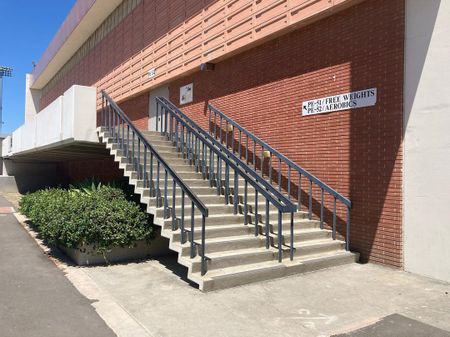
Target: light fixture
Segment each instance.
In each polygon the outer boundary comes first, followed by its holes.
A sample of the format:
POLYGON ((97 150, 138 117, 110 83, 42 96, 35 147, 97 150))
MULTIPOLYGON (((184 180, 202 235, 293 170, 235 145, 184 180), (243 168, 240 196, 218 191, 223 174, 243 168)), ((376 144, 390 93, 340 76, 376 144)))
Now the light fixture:
POLYGON ((200 70, 203 71, 214 71, 215 69, 215 64, 213 63, 208 62, 206 63, 202 63, 200 66, 200 70))
POLYGON ((12 68, 8 67, 0 66, 0 133, 1 135, 2 124, 3 126, 2 113, 2 101, 3 83, 3 77, 12 77, 12 68))

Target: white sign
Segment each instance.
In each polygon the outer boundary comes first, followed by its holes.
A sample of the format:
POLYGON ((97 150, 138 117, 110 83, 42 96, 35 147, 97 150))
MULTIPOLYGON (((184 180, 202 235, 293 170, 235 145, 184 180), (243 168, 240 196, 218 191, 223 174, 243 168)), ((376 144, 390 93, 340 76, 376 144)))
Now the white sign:
POLYGON ((360 108, 375 105, 377 100, 377 88, 373 88, 332 96, 302 102, 302 115, 305 116, 316 114, 360 108))
POLYGON ((190 84, 180 87, 180 104, 185 104, 189 103, 193 101, 193 83, 190 83, 190 84))
POLYGON ((152 69, 148 70, 148 74, 147 72, 149 78, 153 78, 156 74, 156 69, 154 68, 150 68, 152 69))

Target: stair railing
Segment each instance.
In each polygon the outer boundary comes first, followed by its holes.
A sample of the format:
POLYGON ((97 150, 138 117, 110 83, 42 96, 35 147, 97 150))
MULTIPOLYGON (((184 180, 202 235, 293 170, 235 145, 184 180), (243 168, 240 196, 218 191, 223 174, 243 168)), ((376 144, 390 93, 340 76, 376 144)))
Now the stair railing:
POLYGON ((301 186, 302 176, 306 178, 309 182, 308 203, 308 214, 310 219, 312 219, 313 211, 313 185, 317 186, 321 191, 320 204, 320 228, 323 229, 324 219, 324 194, 327 193, 333 197, 333 212, 332 235, 333 239, 336 239, 337 200, 346 207, 346 232, 345 236, 346 246, 346 250, 349 250, 350 236, 350 211, 352 204, 350 200, 338 192, 309 172, 291 160, 259 138, 212 105, 208 104, 209 131, 210 135, 232 149, 232 153, 237 153, 240 158, 244 158, 247 164, 251 161, 253 168, 258 172, 257 163, 259 160, 259 173, 262 178, 265 174, 270 183, 274 183, 273 170, 273 156, 278 164, 277 173, 278 173, 277 182, 279 191, 282 191, 282 164, 287 165, 287 194, 290 201, 291 199, 291 188, 293 184, 292 176, 292 172, 296 172, 297 178, 297 198, 298 210, 301 210, 301 196, 302 190, 301 186), (253 145, 253 150, 251 156, 249 153, 249 139, 253 145), (266 170, 264 168, 264 161, 268 161, 266 170), (257 150, 261 153, 258 159, 257 150), (234 134, 237 129, 238 135, 234 134))
POLYGON ((171 217, 173 231, 180 229, 180 241, 183 245, 187 239, 186 234, 189 234, 190 244, 190 258, 194 258, 198 251, 201 258, 201 273, 203 276, 206 272, 206 262, 208 259, 205 254, 205 218, 208 217, 208 209, 204 204, 182 179, 161 156, 147 140, 115 102, 111 99, 105 91, 102 91, 102 99, 101 126, 107 130, 111 135, 114 141, 126 156, 128 162, 132 164, 133 170, 137 172, 137 179, 143 181, 143 188, 148 188, 150 197, 156 197, 156 207, 163 207, 163 218, 167 219, 171 217), (194 233, 195 229, 195 208, 201 213, 201 238, 200 243, 196 242, 194 233), (191 214, 190 229, 185 225, 185 196, 191 201, 191 214), (178 218, 176 212, 176 190, 178 186, 181 191, 181 218, 178 218), (168 188, 169 180, 172 180, 172 205, 169 213, 168 196, 168 188), (164 170, 163 188, 161 188, 162 181, 160 175, 160 169, 164 170), (163 189, 163 203, 162 198, 161 189, 163 189))
POLYGON ((265 238, 266 248, 269 249, 270 245, 269 209, 270 203, 278 210, 277 235, 278 261, 281 262, 283 258, 283 245, 288 246, 291 260, 294 256, 294 214, 297 210, 297 206, 270 184, 259 176, 252 168, 238 158, 219 142, 212 137, 172 103, 163 97, 156 97, 157 113, 156 119, 159 123, 160 133, 168 137, 187 160, 189 160, 204 177, 210 181, 211 187, 215 182, 217 189, 217 194, 220 195, 223 189, 225 196, 225 203, 228 204, 232 193, 234 214, 238 213, 239 183, 239 176, 244 178, 244 224, 248 225, 248 185, 252 186, 255 190, 254 218, 255 222, 255 236, 259 235, 258 195, 262 195, 265 199, 265 238), (283 213, 290 213, 290 245, 283 244, 283 213), (229 176, 230 170, 234 170, 234 179, 233 194, 231 190, 229 176), (222 182, 222 162, 224 166, 225 176, 224 185, 222 182), (159 115, 163 118, 158 119, 159 115))

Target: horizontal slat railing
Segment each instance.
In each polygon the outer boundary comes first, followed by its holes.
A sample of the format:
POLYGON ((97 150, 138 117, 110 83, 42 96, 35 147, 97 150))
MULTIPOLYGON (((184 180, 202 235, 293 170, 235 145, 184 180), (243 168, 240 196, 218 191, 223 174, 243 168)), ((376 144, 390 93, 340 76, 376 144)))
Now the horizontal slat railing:
POLYGON ((106 129, 127 159, 132 165, 138 180, 143 180, 143 189, 148 188, 150 197, 156 197, 156 207, 164 207, 163 218, 172 218, 172 231, 180 229, 180 241, 183 245, 187 239, 186 234, 189 234, 190 246, 190 257, 194 258, 198 251, 201 258, 201 272, 203 276, 206 272, 206 260, 208 259, 205 255, 205 238, 206 234, 205 225, 206 217, 208 217, 208 209, 199 198, 153 147, 114 101, 110 98, 106 92, 102 91, 101 126, 106 129), (194 218, 196 209, 201 213, 201 239, 199 244, 194 239, 194 231, 196 226, 194 218), (185 222, 185 200, 187 196, 191 203, 191 218, 189 229, 185 222), (179 219, 176 213, 176 192, 177 186, 181 191, 181 213, 179 219), (169 179, 172 186, 172 206, 168 206, 168 189, 169 179), (160 176, 160 171, 164 171, 164 177, 160 176))
POLYGON ((290 213, 290 221, 291 241, 289 245, 290 259, 293 259, 295 249, 293 241, 293 219, 297 206, 270 184, 259 176, 252 168, 238 158, 228 149, 216 140, 189 118, 171 102, 159 96, 156 100, 157 104, 157 119, 159 124, 156 129, 168 137, 182 153, 185 158, 194 164, 198 172, 202 173, 204 178, 210 181, 211 186, 216 185, 218 195, 223 189, 225 196, 225 203, 229 202, 230 197, 233 197, 234 214, 238 212, 238 204, 239 176, 244 179, 244 222, 248 225, 248 185, 252 186, 255 191, 254 217, 255 221, 255 236, 259 235, 258 195, 261 195, 265 200, 265 226, 266 248, 270 247, 269 212, 270 204, 278 210, 277 234, 278 260, 282 262, 282 254, 283 238, 282 234, 283 224, 282 213, 290 213), (230 170, 234 170, 233 193, 231 191, 229 175, 230 170), (222 181, 222 173, 224 173, 224 185, 222 181))
POLYGON ((298 209, 301 210, 302 204, 302 190, 301 183, 303 176, 309 183, 307 195, 308 201, 308 210, 309 218, 312 219, 313 207, 313 185, 320 189, 320 225, 323 229, 324 219, 324 194, 327 193, 333 197, 333 214, 332 233, 333 239, 336 239, 337 205, 339 201, 346 209, 346 249, 349 250, 350 238, 350 211, 352 204, 350 200, 309 172, 288 158, 239 124, 212 105, 208 104, 209 133, 213 137, 232 149, 233 153, 237 153, 239 157, 244 159, 247 163, 251 162, 255 171, 258 171, 258 161, 259 163, 259 176, 268 178, 270 183, 274 183, 275 179, 273 172, 274 171, 273 160, 275 159, 277 163, 277 183, 279 191, 282 191, 283 185, 282 166, 285 166, 287 173, 286 183, 287 195, 290 201, 292 196, 291 192, 295 184, 292 178, 292 173, 295 172, 297 179, 297 197, 298 209), (249 145, 253 145, 253 149, 249 149, 249 145), (263 164, 267 161, 267 165, 263 164))

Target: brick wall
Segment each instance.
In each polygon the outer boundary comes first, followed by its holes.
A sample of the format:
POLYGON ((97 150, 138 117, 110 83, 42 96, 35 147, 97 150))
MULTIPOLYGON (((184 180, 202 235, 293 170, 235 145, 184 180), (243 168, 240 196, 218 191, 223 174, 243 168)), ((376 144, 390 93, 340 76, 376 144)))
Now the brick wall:
POLYGON ((148 92, 139 96, 130 99, 119 104, 120 107, 127 115, 132 121, 136 127, 142 130, 148 130, 149 102, 149 97, 148 92))
MULTIPOLYGON (((404 0, 369 0, 351 8, 217 64, 214 72, 199 72, 171 83, 170 88, 172 102, 179 102, 179 86, 194 82, 194 102, 182 108, 186 112, 207 128, 206 104, 211 103, 290 158, 351 199, 353 203, 351 214, 351 248, 361 253, 362 261, 370 261, 402 267, 402 111, 404 20, 404 0), (300 114, 302 101, 372 87, 378 88, 378 103, 373 107, 304 117, 300 114)), ((328 197, 326 205, 329 223, 332 202, 328 197)), ((340 230, 345 216, 344 210, 339 208, 340 230)), ((315 190, 314 198, 319 201, 320 195, 315 190)))
POLYGON ((116 91, 123 92, 125 98, 130 92, 130 78, 138 77, 138 81, 149 81, 146 72, 152 66, 140 64, 140 60, 143 50, 147 48, 147 54, 152 55, 152 44, 188 19, 202 12, 202 10, 218 0, 143 0, 119 23, 98 43, 91 49, 71 68, 67 70, 59 80, 52 82, 50 86, 46 87, 40 99, 40 109, 43 109, 74 84, 90 86, 96 86, 101 89, 106 89, 111 94, 116 91), (139 60, 138 64, 134 63, 139 60))
POLYGON ((93 178, 104 183, 123 178, 123 171, 119 169, 118 163, 114 161, 113 157, 100 159, 73 160, 65 162, 62 169, 70 183, 74 183, 93 178))

